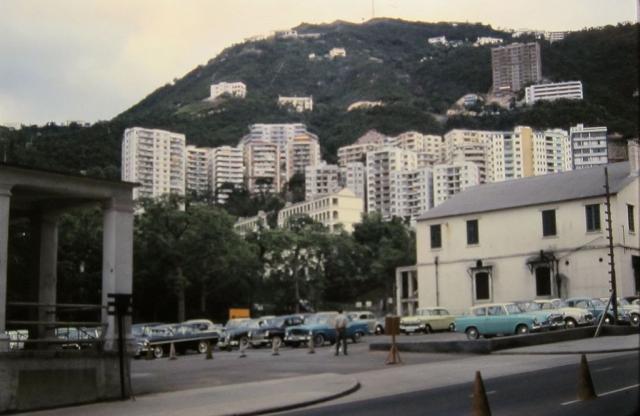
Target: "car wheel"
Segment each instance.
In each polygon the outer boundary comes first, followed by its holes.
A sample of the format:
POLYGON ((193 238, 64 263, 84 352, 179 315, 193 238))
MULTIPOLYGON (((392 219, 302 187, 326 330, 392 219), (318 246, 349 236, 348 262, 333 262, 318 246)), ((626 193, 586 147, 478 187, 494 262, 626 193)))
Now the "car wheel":
POLYGON ((323 345, 325 341, 325 338, 323 334, 317 333, 319 334, 315 334, 313 337, 314 346, 318 347, 323 345))
POLYGON ((454 323, 450 323, 448 329, 451 332, 455 332, 455 325, 454 323))
POLYGON ((424 333, 427 334, 432 333, 433 331, 430 325, 426 325, 424 329, 424 333))
POLYGON ((529 333, 529 329, 527 325, 521 324, 517 326, 515 331, 517 335, 518 334, 525 334, 529 333))
POLYGON ((239 348, 241 345, 245 345, 248 346, 249 342, 249 341, 248 337, 244 336, 239 339, 239 348))
POLYGON ((376 335, 380 335, 384 334, 384 330, 381 325, 377 325, 375 329, 375 333, 376 335))
POLYGON ((465 332, 468 339, 471 340, 476 340, 478 339, 480 335, 477 329, 478 328, 472 327, 468 328, 467 328, 465 332))
POLYGON ((353 343, 358 343, 361 339, 363 335, 363 333, 358 331, 359 332, 356 332, 352 338, 353 343))
POLYGON ((566 328, 573 328, 577 327, 577 323, 575 320, 575 319, 569 317, 565 319, 565 324, 566 328))
POLYGON ((613 317, 607 314, 604 319, 604 324, 606 324, 608 325, 613 323, 613 317))
POLYGON ((153 354, 154 358, 159 359, 163 357, 164 355, 164 350, 162 346, 156 346, 154 347, 153 348, 153 354))
POLYGON ((630 317, 630 321, 631 325, 635 326, 639 326, 640 324, 640 315, 635 313, 632 313, 630 317))
POLYGON ((208 347, 208 343, 205 341, 200 341, 197 346, 197 349, 198 353, 203 354, 207 352, 208 347))

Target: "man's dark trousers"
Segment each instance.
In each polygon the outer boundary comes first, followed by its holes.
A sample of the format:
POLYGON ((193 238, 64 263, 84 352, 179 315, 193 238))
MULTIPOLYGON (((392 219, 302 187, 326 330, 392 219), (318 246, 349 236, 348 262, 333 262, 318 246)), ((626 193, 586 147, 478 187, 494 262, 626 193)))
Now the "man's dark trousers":
POLYGON ((344 355, 347 355, 347 345, 346 328, 342 328, 337 330, 336 350, 335 354, 337 355, 339 354, 340 342, 342 341, 344 355))

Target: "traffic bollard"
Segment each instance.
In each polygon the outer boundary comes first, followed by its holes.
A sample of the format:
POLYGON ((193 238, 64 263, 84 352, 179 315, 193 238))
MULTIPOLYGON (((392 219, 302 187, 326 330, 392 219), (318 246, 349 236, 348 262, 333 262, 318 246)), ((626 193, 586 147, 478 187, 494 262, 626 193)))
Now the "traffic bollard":
POLYGON ((239 342, 239 348, 240 354, 239 358, 242 358, 246 357, 245 351, 246 351, 248 344, 248 342, 243 339, 242 338, 239 342))
POLYGON ((174 343, 172 342, 170 345, 170 352, 169 359, 171 360, 175 360, 177 359, 175 347, 174 343))
POLYGON ((308 347, 309 347, 308 354, 315 354, 315 349, 313 333, 310 330, 309 334, 308 347))
POLYGON ((209 341, 207 342, 206 359, 209 360, 213 359, 212 349, 211 342, 209 341))

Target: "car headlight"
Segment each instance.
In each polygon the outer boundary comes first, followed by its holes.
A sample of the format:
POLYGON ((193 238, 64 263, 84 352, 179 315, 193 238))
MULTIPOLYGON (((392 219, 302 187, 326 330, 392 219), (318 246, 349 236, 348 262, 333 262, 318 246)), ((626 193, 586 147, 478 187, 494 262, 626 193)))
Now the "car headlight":
POLYGON ((423 323, 419 324, 420 329, 421 328, 424 328, 426 326, 424 325, 426 324, 423 323))
POLYGON ((269 337, 269 331, 265 331, 265 335, 264 333, 265 337, 269 337))
POLYGON ((533 319, 533 324, 538 325, 539 323, 538 319, 536 318, 533 319))
POLYGON ((253 336, 252 335, 252 333, 250 330, 247 335, 249 337, 253 336))

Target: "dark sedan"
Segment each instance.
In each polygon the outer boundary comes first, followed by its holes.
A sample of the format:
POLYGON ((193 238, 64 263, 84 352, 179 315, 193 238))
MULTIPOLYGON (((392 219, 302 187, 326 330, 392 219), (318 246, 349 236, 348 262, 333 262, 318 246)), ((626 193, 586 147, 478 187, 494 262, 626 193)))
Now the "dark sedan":
POLYGON ((176 353, 184 353, 189 350, 193 350, 199 353, 205 353, 209 345, 216 345, 220 337, 218 332, 210 331, 200 331, 188 325, 176 324, 172 325, 164 325, 149 327, 146 332, 145 337, 139 340, 138 353, 142 354, 148 351, 152 351, 154 358, 161 358, 169 354, 171 344, 174 345, 176 353))
POLYGON ((270 345, 276 340, 278 340, 282 346, 285 335, 286 328, 303 324, 304 320, 302 315, 286 315, 265 320, 258 328, 252 329, 250 330, 248 335, 250 344, 254 347, 258 347, 270 345))

